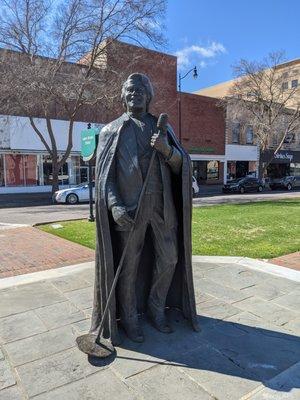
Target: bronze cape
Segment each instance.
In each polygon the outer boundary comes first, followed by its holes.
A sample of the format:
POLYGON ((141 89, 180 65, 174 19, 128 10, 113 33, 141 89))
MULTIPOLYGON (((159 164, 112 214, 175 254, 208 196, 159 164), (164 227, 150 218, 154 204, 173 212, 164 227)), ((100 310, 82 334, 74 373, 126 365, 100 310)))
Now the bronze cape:
MULTIPOLYGON (((117 146, 119 137, 122 133, 122 129, 130 119, 126 113, 119 118, 104 127, 100 132, 97 150, 95 185, 96 209, 96 227, 97 231, 96 244, 94 301, 90 333, 97 333, 113 280, 120 256, 116 250, 112 216, 107 206, 106 195, 106 185, 108 175, 117 146)), ((194 330, 198 330, 198 324, 196 311, 191 259, 191 214, 192 210, 191 165, 189 156, 180 145, 170 126, 168 132, 169 142, 180 151, 183 159, 181 173, 177 176, 172 174, 172 185, 174 201, 177 213, 178 223, 178 261, 174 275, 167 298, 166 307, 174 307, 181 310, 183 314, 190 322, 194 330)), ((151 266, 153 262, 153 253, 150 242, 146 237, 145 246, 141 259, 142 266, 139 270, 136 284, 138 307, 139 312, 146 312, 146 301, 151 281, 151 266)), ((113 345, 120 344, 117 321, 118 317, 118 306, 115 295, 113 296, 105 322, 102 336, 111 340, 113 345)), ((152 117, 157 121, 156 117, 152 117)))

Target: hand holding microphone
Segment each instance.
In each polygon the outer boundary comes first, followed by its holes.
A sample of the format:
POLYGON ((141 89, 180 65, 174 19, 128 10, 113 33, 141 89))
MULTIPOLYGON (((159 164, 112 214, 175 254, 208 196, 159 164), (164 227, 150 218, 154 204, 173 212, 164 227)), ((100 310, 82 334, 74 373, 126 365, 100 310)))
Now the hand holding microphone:
POLYGON ((157 124, 157 128, 158 132, 152 135, 151 139, 151 143, 150 143, 152 147, 163 155, 166 159, 170 158, 170 156, 172 152, 172 148, 168 142, 167 131, 168 115, 163 113, 159 116, 157 124))

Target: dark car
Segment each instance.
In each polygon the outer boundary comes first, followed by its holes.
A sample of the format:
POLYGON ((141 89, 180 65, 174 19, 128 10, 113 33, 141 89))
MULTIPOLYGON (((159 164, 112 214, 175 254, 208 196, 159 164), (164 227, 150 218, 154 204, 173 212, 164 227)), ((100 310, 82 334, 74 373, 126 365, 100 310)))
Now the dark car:
POLYGON ((223 192, 225 193, 232 192, 236 192, 243 193, 253 191, 261 192, 263 189, 263 184, 259 179, 252 177, 243 177, 245 178, 241 178, 227 182, 223 187, 223 192))
POLYGON ((300 188, 300 177, 290 176, 284 176, 286 177, 279 178, 275 178, 271 179, 269 185, 272 190, 279 189, 284 189, 289 191, 293 189, 294 188, 300 188))

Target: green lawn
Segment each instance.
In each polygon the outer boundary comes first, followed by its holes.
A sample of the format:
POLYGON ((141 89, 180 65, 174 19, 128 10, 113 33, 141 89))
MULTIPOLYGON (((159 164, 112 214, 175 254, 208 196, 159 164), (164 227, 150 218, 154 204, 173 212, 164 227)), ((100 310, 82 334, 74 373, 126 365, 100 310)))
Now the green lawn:
MULTIPOLYGON (((216 255, 245 256, 255 258, 271 258, 300 250, 300 199, 290 199, 277 201, 227 205, 220 205, 194 208, 193 215, 193 254, 204 255, 216 255)), ((91 248, 95 248, 95 224, 85 220, 62 222, 63 228, 54 229, 49 224, 38 227, 43 230, 84 245, 91 248)))

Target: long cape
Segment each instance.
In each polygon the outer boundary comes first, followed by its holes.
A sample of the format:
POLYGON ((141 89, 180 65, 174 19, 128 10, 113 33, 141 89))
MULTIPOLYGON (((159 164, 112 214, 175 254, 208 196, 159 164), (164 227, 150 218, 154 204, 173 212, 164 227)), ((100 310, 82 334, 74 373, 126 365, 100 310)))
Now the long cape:
MULTIPOLYGON (((94 300, 92 317, 91 332, 97 333, 112 284, 120 255, 116 253, 116 246, 114 246, 114 232, 111 214, 108 210, 106 198, 106 182, 122 129, 129 122, 128 114, 123 114, 120 118, 105 126, 100 133, 97 150, 95 185, 96 211, 96 247, 95 270, 94 300)), ((191 253, 191 228, 192 194, 191 164, 189 156, 180 145, 170 125, 168 131, 168 136, 173 145, 181 152, 183 160, 181 174, 172 176, 173 195, 178 217, 178 261, 174 275, 167 298, 166 307, 175 307, 181 309, 184 315, 190 322, 194 330, 198 330, 192 272, 191 253)), ((146 297, 149 292, 152 261, 150 255, 153 250, 146 245, 142 256, 143 264, 143 273, 138 274, 137 293, 139 308, 141 312, 145 311, 146 297), (147 271, 145 271, 145 260, 148 260, 147 271)), ((104 326, 102 336, 111 340, 112 344, 116 345, 120 343, 117 320, 118 316, 118 303, 113 295, 104 326)), ((152 117, 157 121, 156 117, 152 117)))

